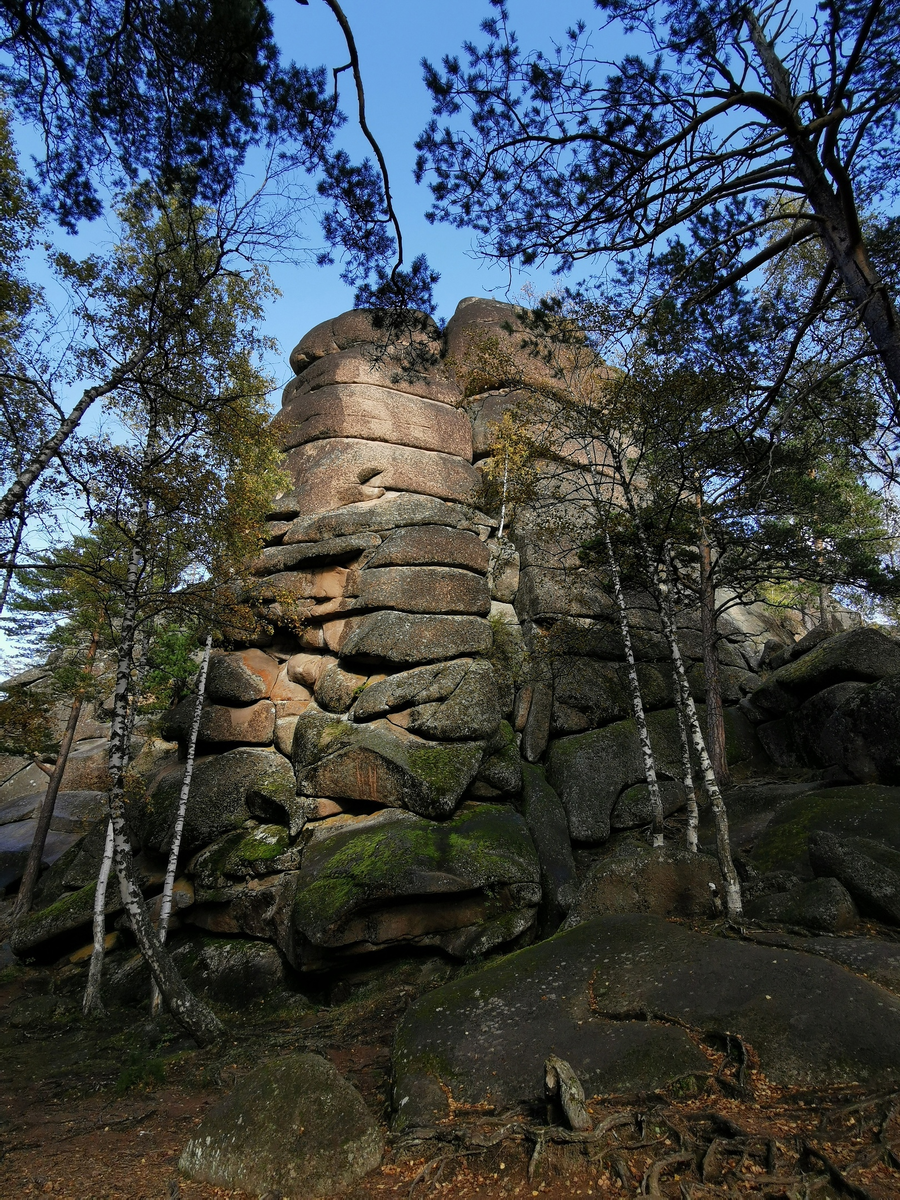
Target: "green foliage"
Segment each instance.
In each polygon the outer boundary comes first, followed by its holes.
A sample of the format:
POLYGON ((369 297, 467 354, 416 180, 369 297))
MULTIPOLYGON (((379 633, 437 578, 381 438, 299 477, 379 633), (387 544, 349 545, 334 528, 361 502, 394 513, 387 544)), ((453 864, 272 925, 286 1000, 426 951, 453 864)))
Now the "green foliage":
POLYGON ((191 690, 199 665, 194 656, 199 644, 195 630, 185 630, 173 625, 166 625, 156 631, 148 649, 147 670, 144 681, 145 691, 142 707, 147 711, 159 711, 169 708, 186 697, 191 690))
POLYGON ((165 1064, 162 1059, 148 1057, 144 1051, 136 1050, 131 1052, 117 1079, 115 1086, 115 1093, 118 1097, 135 1088, 140 1087, 150 1090, 164 1084, 166 1079, 165 1064))

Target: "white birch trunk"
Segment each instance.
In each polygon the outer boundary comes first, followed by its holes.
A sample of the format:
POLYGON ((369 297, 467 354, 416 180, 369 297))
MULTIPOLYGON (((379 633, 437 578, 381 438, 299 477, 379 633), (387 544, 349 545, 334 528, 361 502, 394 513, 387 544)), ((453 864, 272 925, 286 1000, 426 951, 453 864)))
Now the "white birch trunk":
POLYGON ((135 548, 129 562, 121 628, 121 637, 115 690, 111 742, 110 767, 113 783, 109 796, 110 819, 113 827, 115 863, 123 904, 141 953, 174 1019, 187 1030, 201 1046, 220 1040, 225 1030, 214 1013, 188 989, 154 930, 135 876, 131 849, 126 829, 124 799, 125 775, 129 757, 128 714, 132 663, 142 562, 139 550, 135 548))
MULTIPOLYGON (((742 917, 742 899, 739 879, 732 859, 727 814, 707 750, 691 693, 672 618, 669 587, 668 549, 663 567, 663 577, 657 584, 661 597, 660 610, 664 633, 670 649, 681 703, 695 752, 699 761, 703 783, 714 817, 718 860, 725 885, 727 914, 733 922, 742 917)), ((643 532, 639 531, 651 579, 654 578, 654 563, 643 532)))
POLYGON ((632 707, 639 738, 646 780, 650 797, 652 817, 652 835, 654 848, 662 848, 664 843, 662 802, 655 767, 655 762, 649 735, 635 663, 626 606, 617 565, 609 535, 604 534, 606 549, 625 652, 632 707))
POLYGON ((105 925, 105 911, 107 887, 112 865, 114 852, 114 838, 112 822, 108 821, 105 844, 96 887, 93 916, 93 948, 90 963, 87 983, 83 1000, 83 1016, 103 1015, 105 1011, 100 995, 100 984, 104 959, 105 925))
POLYGON ((675 698, 681 753, 682 781, 686 799, 687 824, 686 835, 686 847, 692 854, 698 851, 699 814, 690 755, 690 743, 688 731, 688 724, 681 697, 680 681, 677 670, 673 669, 675 698))
MULTIPOLYGON (((187 749, 187 757, 163 889, 158 927, 160 944, 165 944, 171 911, 174 885, 187 805, 194 766, 195 754, 202 712, 208 666, 213 636, 208 634, 198 676, 196 701, 187 749)), ((156 1015, 161 1009, 161 997, 155 979, 151 984, 151 1015, 156 1015)))

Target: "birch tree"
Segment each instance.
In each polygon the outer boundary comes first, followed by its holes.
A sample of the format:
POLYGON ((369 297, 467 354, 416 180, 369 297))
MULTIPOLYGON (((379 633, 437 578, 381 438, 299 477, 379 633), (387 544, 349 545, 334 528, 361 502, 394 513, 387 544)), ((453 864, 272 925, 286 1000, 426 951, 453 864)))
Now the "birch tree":
MULTIPOLYGON (((185 771, 179 797, 161 900, 158 928, 160 942, 165 944, 171 911, 174 886, 184 824, 193 773, 195 754, 203 706, 207 673, 213 636, 209 634, 206 639, 197 681, 196 701, 187 744, 185 771)), ((156 1014, 160 1007, 160 993, 154 981, 151 991, 151 1014, 156 1014)))

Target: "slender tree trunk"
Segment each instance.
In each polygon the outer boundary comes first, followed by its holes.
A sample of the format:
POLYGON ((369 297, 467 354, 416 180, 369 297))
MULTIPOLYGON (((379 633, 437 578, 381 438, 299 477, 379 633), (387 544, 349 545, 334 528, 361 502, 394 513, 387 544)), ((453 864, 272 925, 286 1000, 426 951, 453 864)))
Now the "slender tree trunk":
POLYGON ((686 848, 694 854, 698 851, 699 812, 691 762, 688 722, 683 703, 679 674, 673 666, 674 689, 681 755, 682 781, 686 799, 687 825, 686 834, 686 848))
POLYGON ((611 541, 607 532, 605 539, 607 554, 624 646, 633 712, 638 733, 651 805, 653 846, 660 849, 664 843, 662 802, 655 767, 655 762, 649 735, 635 663, 626 606, 617 565, 611 541))
POLYGON ((25 504, 21 503, 19 510, 19 515, 9 555, 9 560, 4 575, 4 580, 0 597, 0 616, 4 611, 15 568, 18 553, 21 546, 26 520, 25 504))
MULTIPOLYGON (((682 705, 695 752, 699 761, 704 786, 714 817, 718 858, 726 890, 726 909, 731 921, 739 920, 742 914, 742 900, 739 879, 732 859, 727 814, 707 750, 691 693, 672 618, 669 595, 670 587, 670 574, 667 550, 662 579, 656 583, 660 594, 660 611, 664 632, 671 654, 682 705)), ((641 531, 641 538, 651 579, 655 579, 654 563, 649 547, 641 531)))
MULTIPOLYGON (((67 724, 39 814, 35 832, 13 914, 13 919, 17 920, 31 911, 35 889, 39 875, 46 840, 52 819, 57 798, 83 705, 85 689, 82 685, 73 699, 67 724)), ((85 660, 84 670, 91 672, 96 654, 98 636, 96 631, 92 636, 85 660)))
POLYGON ((216 1015, 187 988, 151 923, 135 876, 131 848, 126 830, 124 797, 125 775, 129 757, 127 720, 137 613, 137 599, 142 562, 139 551, 135 548, 129 562, 121 629, 121 638, 116 680, 110 762, 113 785, 109 798, 110 815, 114 833, 115 863, 123 904, 139 947, 166 1004, 176 1021, 189 1032, 201 1046, 221 1040, 224 1030, 216 1015))
POLYGON ((59 425, 56 430, 41 446, 30 462, 18 475, 0 501, 0 521, 7 520, 17 506, 23 502, 29 488, 43 472, 58 453, 69 436, 74 432, 84 415, 96 400, 114 391, 147 357, 150 352, 149 345, 134 355, 111 373, 106 383, 85 390, 82 396, 69 415, 59 425))
POLYGON ((700 603, 701 632, 707 709, 707 741, 710 757, 719 787, 729 786, 730 778, 727 759, 725 729, 719 668, 714 576, 710 544, 701 522, 701 531, 699 547, 700 603))
POLYGON ((105 845, 96 887, 93 914, 93 949, 90 961, 88 979, 83 1000, 83 1014, 87 1017, 93 1015, 102 1016, 105 1011, 100 995, 100 985, 105 952, 105 913, 107 888, 114 855, 114 836, 112 822, 108 821, 107 826, 105 845))
MULTIPOLYGON (((165 877, 158 928, 160 943, 165 944, 171 911, 175 877, 194 765, 196 747, 202 713, 207 673, 213 635, 209 634, 206 640, 203 657, 198 676, 196 703, 188 742, 186 763, 165 877)), ((157 1014, 162 1006, 159 990, 154 979, 151 985, 151 1015, 157 1014)))

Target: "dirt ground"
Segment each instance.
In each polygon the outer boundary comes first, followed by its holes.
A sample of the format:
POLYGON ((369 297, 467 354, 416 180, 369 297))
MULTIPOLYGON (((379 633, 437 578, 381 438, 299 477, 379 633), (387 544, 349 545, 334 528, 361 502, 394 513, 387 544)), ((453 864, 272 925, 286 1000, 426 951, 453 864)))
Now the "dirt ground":
POLYGON ((731 1058, 707 1047, 711 1076, 697 1096, 595 1097, 589 1104, 594 1130, 581 1136, 548 1121, 546 1113, 458 1114, 454 1121, 400 1141, 387 1131, 390 1045, 398 1019, 423 986, 401 972, 319 1009, 301 1001, 275 1010, 262 1006, 238 1013, 219 1010, 232 1035, 229 1043, 215 1050, 198 1050, 167 1017, 153 1023, 137 1008, 114 1009, 103 1019, 84 1023, 78 1011, 85 970, 68 965, 56 970, 10 968, 0 974, 0 1199, 42 1195, 78 1200, 208 1200, 245 1195, 185 1180, 176 1165, 193 1127, 239 1076, 264 1059, 306 1050, 325 1054, 359 1088, 372 1111, 384 1122, 389 1145, 384 1164, 345 1196, 357 1200, 397 1196, 407 1200, 441 1197, 493 1200, 516 1196, 561 1200, 576 1196, 619 1197, 645 1195, 705 1200, 709 1197, 766 1197, 772 1200, 815 1200, 845 1196, 861 1200, 896 1200, 900 1195, 900 1092, 869 1095, 852 1088, 825 1093, 789 1092, 772 1087, 753 1065, 752 1047, 731 1058))

